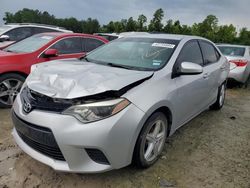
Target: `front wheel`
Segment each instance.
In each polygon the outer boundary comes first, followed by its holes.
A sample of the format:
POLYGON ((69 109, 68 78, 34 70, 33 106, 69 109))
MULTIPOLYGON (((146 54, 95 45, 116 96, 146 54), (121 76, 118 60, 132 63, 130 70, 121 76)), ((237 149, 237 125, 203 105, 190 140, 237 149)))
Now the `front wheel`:
POLYGON ((17 74, 11 73, 12 74, 7 74, 0 76, 0 107, 2 107, 6 108, 11 107, 18 93, 19 93, 22 86, 25 80, 26 79, 22 76, 17 74))
POLYGON ((212 110, 219 110, 223 107, 225 99, 226 88, 226 84, 224 82, 218 89, 217 99, 215 103, 210 107, 212 110))
POLYGON ((167 135, 167 130, 168 122, 166 117, 163 113, 159 112, 156 112, 150 117, 144 125, 142 130, 137 140, 136 146, 135 147, 133 159, 135 164, 139 167, 145 168, 150 166, 155 163, 158 159, 163 150, 165 143, 167 135))

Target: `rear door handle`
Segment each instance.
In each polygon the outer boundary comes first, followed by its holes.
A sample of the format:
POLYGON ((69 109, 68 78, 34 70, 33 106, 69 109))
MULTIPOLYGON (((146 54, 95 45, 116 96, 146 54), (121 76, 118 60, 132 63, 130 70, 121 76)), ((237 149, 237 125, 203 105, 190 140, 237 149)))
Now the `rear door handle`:
POLYGON ((221 70, 225 70, 226 68, 225 64, 224 66, 221 66, 220 68, 221 70))

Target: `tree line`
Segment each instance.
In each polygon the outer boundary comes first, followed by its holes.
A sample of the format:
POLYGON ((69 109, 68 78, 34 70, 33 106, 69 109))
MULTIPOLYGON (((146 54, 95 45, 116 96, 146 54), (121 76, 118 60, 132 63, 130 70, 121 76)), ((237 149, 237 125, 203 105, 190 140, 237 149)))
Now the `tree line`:
POLYGON ((90 34, 99 32, 110 33, 117 33, 133 31, 155 32, 164 33, 176 34, 195 35, 204 37, 209 39, 216 43, 233 43, 237 44, 250 45, 250 31, 246 28, 241 28, 238 33, 236 28, 233 24, 227 25, 219 25, 219 19, 214 15, 208 15, 203 21, 199 23, 195 23, 191 26, 181 24, 179 20, 174 20, 170 19, 163 23, 164 16, 164 12, 161 8, 155 11, 151 20, 148 20, 146 16, 141 13, 136 20, 132 17, 118 21, 111 21, 107 24, 101 26, 97 19, 88 18, 85 20, 78 20, 74 17, 66 18, 57 18, 46 11, 42 12, 42 11, 23 8, 25 9, 20 10, 15 13, 5 12, 5 15, 3 19, 6 23, 35 23, 48 24, 66 28, 75 32, 82 33, 90 33, 90 34))

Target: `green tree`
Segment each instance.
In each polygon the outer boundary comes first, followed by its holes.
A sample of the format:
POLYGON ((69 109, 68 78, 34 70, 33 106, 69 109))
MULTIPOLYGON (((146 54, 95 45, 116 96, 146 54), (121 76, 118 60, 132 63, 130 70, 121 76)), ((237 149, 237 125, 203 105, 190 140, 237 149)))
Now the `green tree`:
POLYGON ((112 21, 110 21, 106 26, 105 24, 106 32, 111 33, 115 32, 114 22, 112 21))
POLYGON ((156 10, 153 16, 153 18, 150 22, 149 26, 148 27, 149 31, 154 32, 161 32, 163 27, 162 21, 164 16, 164 12, 161 8, 157 10, 156 10))
POLYGON ((232 24, 228 25, 219 26, 218 31, 216 34, 216 38, 215 42, 220 43, 233 43, 235 40, 237 34, 236 29, 232 24))
POLYGON ((168 20, 166 25, 164 27, 163 31, 166 33, 171 33, 169 34, 173 33, 173 20, 171 19, 169 20, 168 20))
POLYGON ((136 31, 137 29, 137 24, 135 20, 134 21, 132 17, 130 17, 127 22, 126 28, 126 32, 127 30, 128 32, 131 31, 136 31))
POLYGON ((82 20, 81 23, 81 29, 83 33, 87 33, 91 34, 99 32, 100 28, 100 25, 97 19, 88 18, 87 20, 82 20))
POLYGON ((216 39, 216 34, 218 30, 218 18, 216 16, 212 15, 208 15, 203 22, 196 24, 193 25, 192 30, 192 34, 204 37, 209 39, 213 41, 217 40, 216 39))
POLYGON ((144 15, 142 14, 138 16, 137 22, 138 26, 136 27, 138 27, 138 31, 146 31, 147 29, 148 28, 144 25, 147 23, 147 17, 144 15))
POLYGON ((59 24, 57 21, 57 25, 58 25, 67 29, 69 29, 75 32, 82 32, 82 30, 80 22, 75 18, 71 17, 72 18, 68 18, 60 20, 59 24))
POLYGON ((239 36, 236 40, 237 43, 244 45, 250 45, 250 31, 247 30, 247 28, 242 28, 240 31, 239 36))
POLYGON ((116 32, 118 33, 128 31, 142 31, 159 32, 163 32, 175 34, 180 34, 195 35, 204 37, 209 39, 215 42, 224 43, 232 43, 250 45, 250 31, 246 28, 242 28, 237 35, 236 28, 232 24, 228 25, 219 25, 217 16, 212 15, 208 15, 202 22, 193 24, 192 26, 185 25, 181 25, 179 20, 172 21, 171 19, 166 22, 165 27, 162 23, 164 16, 164 11, 160 8, 154 12, 153 17, 148 26, 147 25, 147 19, 145 15, 141 14, 139 15, 137 20, 135 20, 131 17, 127 20, 128 19, 123 19, 119 21, 111 21, 106 25, 100 26, 100 25, 97 19, 88 18, 87 20, 79 20, 73 17, 67 18, 63 18, 59 19, 54 16, 50 14, 46 11, 42 12, 38 10, 34 10, 25 8, 14 13, 6 12, 3 19, 5 23, 22 23, 26 22, 35 23, 47 24, 64 27, 75 32, 93 33, 100 32, 110 32, 108 33, 116 32))

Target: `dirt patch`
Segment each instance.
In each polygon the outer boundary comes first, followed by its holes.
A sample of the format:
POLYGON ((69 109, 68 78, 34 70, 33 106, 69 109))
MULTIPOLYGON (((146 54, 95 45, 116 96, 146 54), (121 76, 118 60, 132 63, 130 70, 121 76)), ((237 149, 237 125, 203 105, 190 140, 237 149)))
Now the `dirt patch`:
POLYGON ((206 187, 210 188, 219 187, 225 188, 236 187, 250 188, 250 89, 242 89, 234 88, 227 91, 227 99, 224 108, 220 111, 206 111, 176 132, 168 141, 161 159, 151 168, 144 170, 140 170, 130 166, 122 169, 100 174, 87 175, 85 174, 72 174, 56 172, 49 167, 38 162, 22 152, 14 143, 11 134, 12 124, 10 120, 9 110, 0 110, 0 188, 5 187, 105 187, 126 187, 184 187, 191 188, 206 187))

